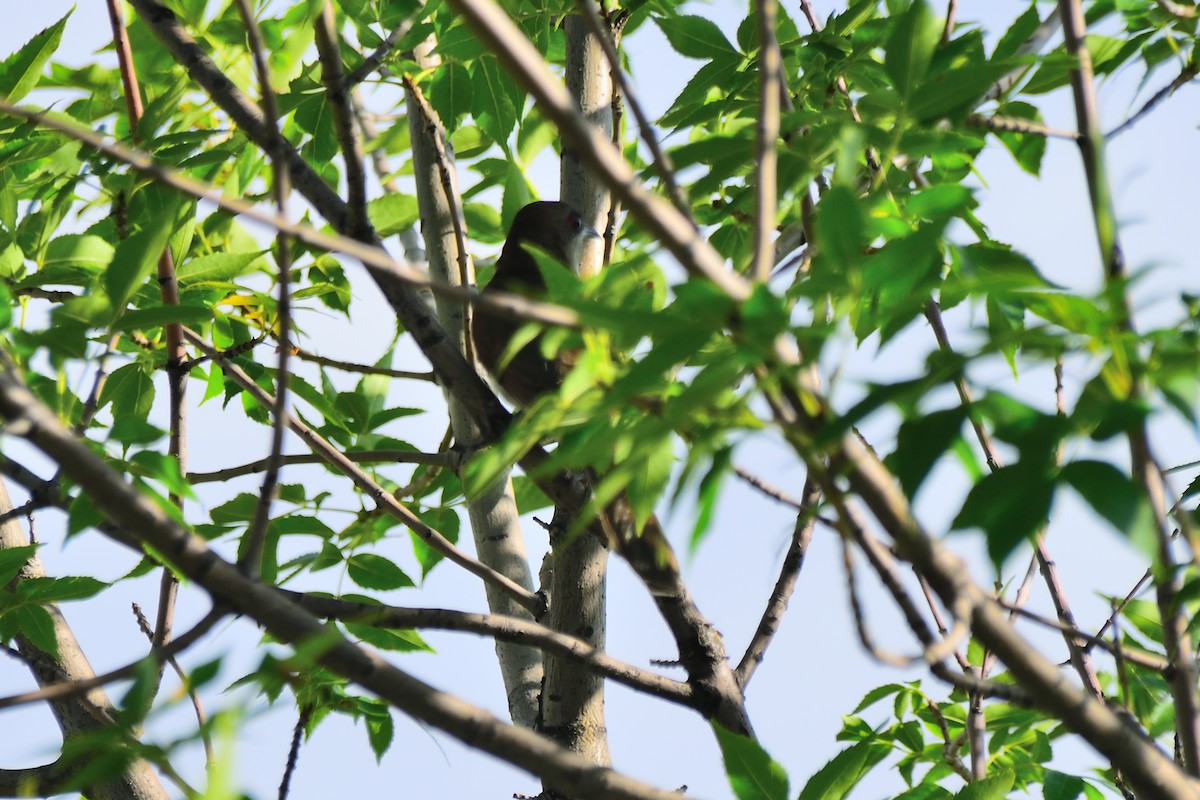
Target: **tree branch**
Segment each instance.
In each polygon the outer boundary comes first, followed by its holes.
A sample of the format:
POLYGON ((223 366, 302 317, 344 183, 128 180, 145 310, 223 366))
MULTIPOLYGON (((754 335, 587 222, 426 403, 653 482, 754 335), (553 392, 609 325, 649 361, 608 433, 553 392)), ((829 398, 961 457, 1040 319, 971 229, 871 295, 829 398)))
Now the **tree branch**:
MULTIPOLYGON (((501 588, 529 611, 538 612, 544 602, 534 593, 468 555, 446 539, 443 535, 423 522, 412 512, 376 483, 351 460, 303 422, 289 414, 287 418, 288 427, 327 463, 345 475, 380 507, 392 515, 420 537, 429 546, 447 558, 488 583, 501 588)), ((264 407, 271 407, 274 399, 254 382, 244 371, 222 356, 203 339, 185 327, 185 335, 191 343, 219 362, 225 374, 264 407)))
POLYGON ((437 690, 332 632, 317 619, 280 596, 272 588, 246 578, 234 566, 220 558, 204 542, 165 514, 155 503, 128 484, 87 447, 62 428, 54 414, 19 383, 11 372, 0 373, 0 414, 8 423, 8 433, 26 438, 64 468, 64 473, 87 491, 101 513, 170 560, 179 571, 205 589, 217 603, 261 623, 272 636, 285 643, 323 642, 318 660, 326 668, 362 686, 413 717, 449 733, 467 744, 529 771, 582 798, 605 798, 609 800, 677 800, 677 795, 648 786, 566 752, 538 734, 500 722, 485 711, 437 690))

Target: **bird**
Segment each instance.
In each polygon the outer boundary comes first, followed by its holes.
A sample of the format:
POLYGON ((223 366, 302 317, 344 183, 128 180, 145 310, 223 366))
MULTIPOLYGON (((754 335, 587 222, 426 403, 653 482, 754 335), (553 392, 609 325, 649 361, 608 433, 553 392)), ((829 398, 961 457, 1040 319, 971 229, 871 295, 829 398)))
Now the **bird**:
MULTIPOLYGON (((527 246, 534 245, 569 268, 576 267, 584 241, 599 235, 570 204, 559 201, 537 201, 524 206, 515 216, 495 267, 494 277, 483 291, 484 297, 495 290, 539 298, 546 293, 546 286, 536 260, 527 246)), ((509 343, 521 327, 521 323, 480 307, 473 320, 472 339, 476 355, 506 397, 519 408, 528 407, 538 398, 555 390, 573 365, 573 353, 565 352, 552 360, 543 357, 538 339, 525 345, 505 363, 504 359, 509 343)))
MULTIPOLYGON (((495 290, 540 298, 547 289, 536 259, 526 246, 535 246, 569 268, 576 268, 584 242, 600 235, 583 221, 581 214, 567 203, 559 201, 538 201, 525 206, 517 212, 495 265, 495 275, 482 292, 485 297, 495 290)), ((541 397, 555 391, 574 364, 575 353, 561 350, 552 361, 544 356, 536 338, 503 362, 508 346, 522 324, 480 306, 472 322, 472 340, 476 356, 511 402, 524 409, 541 397)), ((679 593, 679 565, 656 517, 651 514, 638 536, 629 500, 621 495, 597 514, 601 532, 612 548, 624 556, 655 596, 672 596, 679 593)), ((588 469, 588 480, 595 486, 598 478, 588 469)))

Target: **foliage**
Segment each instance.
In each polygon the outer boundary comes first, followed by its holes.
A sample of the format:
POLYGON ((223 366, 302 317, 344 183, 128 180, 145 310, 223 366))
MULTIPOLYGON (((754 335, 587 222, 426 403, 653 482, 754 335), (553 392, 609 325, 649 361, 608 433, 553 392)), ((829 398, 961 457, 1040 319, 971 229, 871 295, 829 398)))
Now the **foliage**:
MULTIPOLYGON (((993 239, 973 182, 983 152, 1003 147, 1016 168, 1037 177, 1048 159, 1043 107, 1068 87, 1076 61, 1061 44, 1039 53, 1023 49, 1048 10, 1032 2, 1002 31, 963 24, 943 37, 943 10, 921 0, 857 1, 835 10, 815 32, 780 6, 777 27, 788 101, 780 119, 776 219, 781 239, 801 231, 812 241, 781 253, 777 276, 736 300, 701 278, 681 275, 632 215, 617 232, 611 267, 588 281, 552 280, 548 301, 577 313, 581 329, 547 331, 541 347, 580 353, 560 391, 528 409, 460 475, 438 464, 367 466, 371 478, 446 539, 457 542, 465 500, 548 440, 558 444, 516 487, 522 513, 550 504, 533 482, 567 469, 603 475, 595 490, 605 500, 625 493, 642 523, 665 497, 698 510, 692 546, 733 534, 712 523, 739 456, 766 435, 792 448, 814 476, 828 465, 829 487, 842 484, 839 442, 870 425, 891 431, 872 443, 909 501, 926 492, 935 469, 958 470, 967 489, 940 499, 958 529, 982 540, 999 583, 1068 491, 1143 551, 1159 585, 1180 583, 1168 607, 1194 629, 1197 597, 1194 563, 1166 564, 1161 537, 1169 508, 1189 545, 1191 512, 1149 490, 1144 473, 1105 444, 1140 441, 1148 421, 1167 419, 1196 431, 1197 301, 1181 293, 1173 319, 1133 325, 1127 293, 1134 278, 1112 273, 1098 291, 1056 286, 1014 243, 993 239), (881 353, 936 314, 965 311, 954 351, 927 337, 922 371, 840 395, 802 397, 817 424, 801 432, 773 413, 808 367, 825 368, 848 346, 881 353), (958 395, 973 375, 1000 367, 1013 378, 1063 368, 1074 375, 1061 407, 996 380, 958 395), (980 450, 973 430, 986 431, 1005 463, 980 450), (796 364, 779 358, 780 341, 801 354, 796 364)), ((179 322, 228 355, 260 388, 275 393, 280 249, 233 215, 166 187, 60 133, 11 116, 0 119, 0 342, 32 391, 116 470, 166 509, 185 496, 181 519, 224 553, 244 553, 260 502, 255 489, 202 490, 166 454, 167 330, 179 322), (178 303, 165 303, 154 274, 162 252, 170 253, 178 279, 178 303), (87 390, 101 367, 108 376, 90 408, 87 390)), ((534 196, 535 162, 565 148, 553 126, 451 5, 341 0, 342 64, 351 74, 397 25, 407 27, 368 82, 367 100, 380 120, 367 148, 390 159, 401 189, 370 198, 369 221, 390 250, 419 222, 415 171, 401 79, 413 80, 452 135, 471 246, 482 254, 502 241, 515 212, 534 196), (411 48, 434 36, 439 65, 418 64, 411 48)), ((929 680, 879 686, 844 721, 845 750, 807 779, 791 776, 801 798, 842 798, 873 770, 895 767, 888 789, 896 798, 993 798, 1019 791, 1066 799, 1111 791, 1119 777, 1102 756, 1087 776, 1069 776, 1048 766, 1068 727, 1051 712, 990 699, 986 704, 984 775, 969 772, 971 693, 929 680), (859 716, 891 702, 881 723, 859 716)), ((140 146, 159 163, 235 198, 268 201, 272 161, 134 18, 129 29, 146 112, 131 130, 118 74, 104 58, 77 68, 55 54, 68 16, 0 62, 0 94, 140 146)), ((753 261, 760 45, 753 7, 727 32, 689 5, 633 1, 623 35, 653 25, 694 73, 657 122, 694 221, 731 270, 744 275, 753 261)), ((291 240, 292 344, 320 352, 306 322, 319 314, 370 332, 384 354, 351 381, 330 364, 301 363, 285 379, 299 418, 344 453, 415 452, 446 426, 438 401, 397 403, 391 369, 414 338, 403 326, 359 316, 362 274, 344 256, 291 240)), ((261 578, 267 584, 304 586, 376 607, 396 591, 412 594, 443 565, 440 553, 377 508, 374 496, 325 475, 281 485, 266 525, 261 578)), ((327 189, 339 190, 348 178, 311 35, 319 3, 268 4, 260 14, 283 136, 327 189)), ((1098 76, 1138 69, 1149 87, 1173 70, 1195 76, 1195 20, 1149 0, 1088 3, 1088 49, 1098 76)), ((285 664, 271 655, 246 681, 272 702, 289 691, 315 728, 331 712, 364 721, 377 758, 394 742, 390 709, 301 651, 285 664)), ((94 576, 23 579, 0 600, 0 636, 56 651, 45 604, 91 598, 107 585, 94 576)), ((167 4, 243 93, 260 95, 236 3, 175 0, 167 4)), ((1161 673, 1135 658, 1100 676, 1101 688, 1168 751, 1174 726, 1172 689, 1161 673)), ((788 777, 757 743, 716 727, 727 770, 738 798, 788 798, 788 777)), ((189 396, 268 429, 272 413, 217 363, 190 351, 189 396)), ((1117 649, 1171 659, 1159 603, 1118 597, 1121 623, 1109 635, 1117 649)), ((508 10, 550 65, 562 66, 566 47, 559 20, 570 4, 507 2, 508 10)), ((353 640, 396 653, 432 650, 417 633, 359 620, 329 623, 353 640)), ((651 163, 628 125, 622 148, 647 188, 666 195, 661 164, 651 163)), ((66 485, 69 536, 103 524, 87 493, 66 485)), ((0 550, 0 584, 13 580, 33 549, 0 550)), ((975 640, 961 656, 978 671, 990 654, 975 640)), ((842 517, 845 507, 828 496, 810 516, 842 517)), ((266 454, 230 453, 230 467, 266 454)), ((135 578, 160 560, 149 551, 135 578)), ((651 75, 654 64, 634 64, 633 75, 651 75)))

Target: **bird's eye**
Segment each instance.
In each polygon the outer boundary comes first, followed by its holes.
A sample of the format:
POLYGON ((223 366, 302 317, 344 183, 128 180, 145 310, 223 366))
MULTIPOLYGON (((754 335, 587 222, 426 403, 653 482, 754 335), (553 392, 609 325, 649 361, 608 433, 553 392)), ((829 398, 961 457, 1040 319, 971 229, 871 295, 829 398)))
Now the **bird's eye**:
POLYGON ((568 225, 571 230, 576 232, 580 230, 583 224, 580 215, 577 213, 572 213, 568 218, 568 225))

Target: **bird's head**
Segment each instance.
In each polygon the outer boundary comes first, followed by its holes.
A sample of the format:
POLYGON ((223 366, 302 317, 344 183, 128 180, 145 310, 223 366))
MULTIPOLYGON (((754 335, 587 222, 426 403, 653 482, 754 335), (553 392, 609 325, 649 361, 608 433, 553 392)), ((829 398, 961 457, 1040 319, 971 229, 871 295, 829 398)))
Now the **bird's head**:
POLYGON ((520 210, 514 219, 504 247, 519 247, 522 242, 533 244, 569 267, 577 267, 582 245, 587 239, 600 236, 595 229, 585 223, 578 211, 566 203, 558 201, 539 201, 527 205, 520 210))

